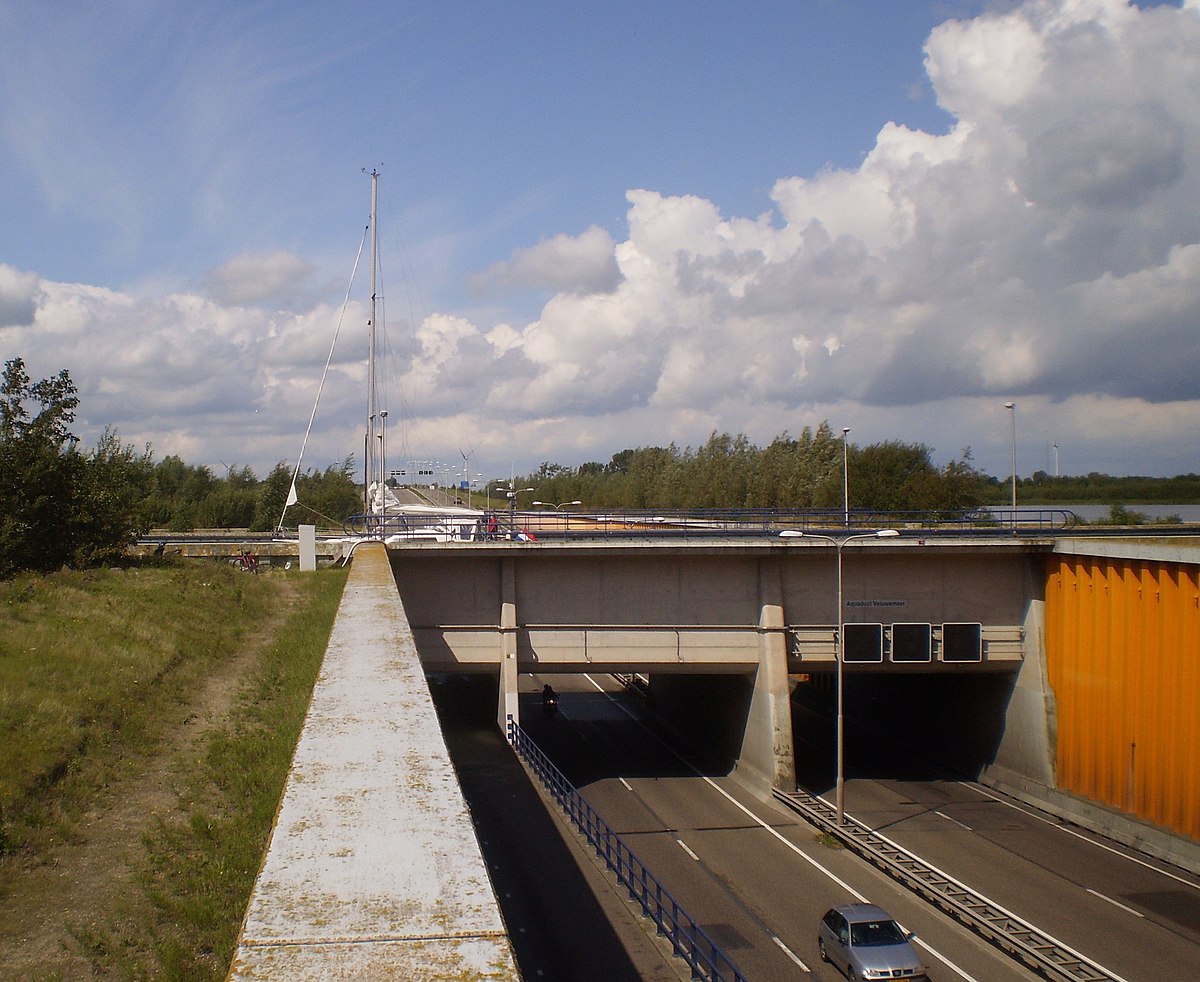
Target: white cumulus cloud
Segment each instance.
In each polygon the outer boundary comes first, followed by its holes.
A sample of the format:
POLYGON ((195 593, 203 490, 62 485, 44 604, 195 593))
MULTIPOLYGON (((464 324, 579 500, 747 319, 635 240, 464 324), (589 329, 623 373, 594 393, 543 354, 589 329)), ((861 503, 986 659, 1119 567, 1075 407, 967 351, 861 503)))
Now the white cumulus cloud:
MULTIPOLYGON (((1124 0, 1029 0, 1000 12, 940 25, 925 43, 927 77, 953 124, 936 134, 882 121, 874 147, 857 167, 779 176, 762 215, 732 216, 701 196, 629 190, 626 235, 618 241, 598 226, 522 248, 477 276, 475 286, 494 292, 535 289, 552 293, 534 317, 518 321, 439 313, 422 318, 390 353, 408 412, 424 419, 427 441, 453 447, 471 425, 471 444, 503 465, 517 453, 527 460, 602 457, 626 445, 701 442, 714 427, 763 439, 829 418, 862 439, 920 439, 949 456, 972 444, 985 468, 1005 473, 1008 435, 1002 401, 1016 399, 1025 444, 1061 443, 1093 468, 1177 472, 1196 469, 1178 450, 1200 442, 1200 90, 1200 1, 1142 9, 1124 0)), ((307 412, 337 311, 298 303, 310 270, 304 259, 281 251, 237 257, 212 274, 207 296, 177 294, 155 299, 52 282, 0 268, 0 338, 15 351, 42 345, 45 372, 77 364, 88 414, 165 446, 258 461, 295 455, 284 437, 307 412)), ((362 383, 361 350, 334 360, 330 400, 343 421, 329 431, 327 448, 354 446, 355 386, 362 383)), ((366 315, 357 306, 345 322, 358 330, 366 315)))
POLYGON ((559 234, 534 246, 516 250, 510 260, 495 264, 473 280, 477 289, 493 289, 499 287, 520 287, 574 293, 608 292, 616 286, 619 274, 613 255, 613 243, 609 233, 597 226, 592 226, 578 236, 559 234))
POLYGON ((245 254, 235 257, 211 273, 209 279, 209 291, 215 300, 225 304, 250 304, 297 305, 313 269, 312 264, 301 257, 281 250, 267 254, 245 254))

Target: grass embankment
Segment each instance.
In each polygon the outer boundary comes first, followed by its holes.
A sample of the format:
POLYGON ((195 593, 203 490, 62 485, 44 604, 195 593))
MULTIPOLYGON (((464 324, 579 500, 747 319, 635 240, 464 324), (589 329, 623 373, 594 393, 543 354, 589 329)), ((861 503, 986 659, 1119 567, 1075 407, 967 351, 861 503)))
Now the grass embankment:
POLYGON ((22 577, 0 584, 0 912, 0 968, 5 978, 62 979, 100 975, 137 979, 217 979, 224 978, 346 577, 342 571, 248 575, 222 563, 193 562, 22 577))

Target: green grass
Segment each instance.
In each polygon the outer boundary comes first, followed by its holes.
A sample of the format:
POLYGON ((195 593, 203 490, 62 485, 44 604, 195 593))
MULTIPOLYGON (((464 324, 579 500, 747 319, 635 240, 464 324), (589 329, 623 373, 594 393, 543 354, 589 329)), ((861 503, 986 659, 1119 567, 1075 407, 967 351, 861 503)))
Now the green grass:
MULTIPOLYGON (((8 854, 0 868, 0 893, 16 895, 15 877, 52 857, 57 844, 77 839, 92 800, 120 778, 149 772, 157 755, 171 747, 178 769, 170 784, 175 800, 142 833, 139 868, 115 908, 71 927, 72 941, 98 975, 132 979, 219 979, 225 976, 345 580, 344 570, 247 576, 222 563, 192 562, 17 578, 0 584, 0 851, 8 854), (203 680, 239 656, 252 658, 230 700, 230 718, 193 747, 178 738, 203 680)), ((29 977, 60 978, 52 968, 29 977)))
POLYGON ((203 956, 213 950, 221 978, 230 964, 242 915, 262 859, 285 779, 326 644, 344 577, 337 577, 337 591, 328 591, 293 618, 267 652, 253 685, 243 693, 237 724, 212 736, 202 766, 191 783, 187 826, 162 826, 151 845, 152 865, 146 880, 160 915, 154 944, 165 966, 178 966, 181 974, 166 977, 192 978, 191 965, 200 956, 200 967, 212 961, 203 956))
POLYGON ((215 562, 201 567, 170 566, 60 573, 48 576, 23 575, 0 586, 0 850, 36 849, 44 844, 42 832, 85 800, 89 789, 103 784, 124 753, 138 753, 154 743, 161 703, 182 698, 188 687, 226 653, 235 649, 248 627, 265 616, 275 591, 215 562))

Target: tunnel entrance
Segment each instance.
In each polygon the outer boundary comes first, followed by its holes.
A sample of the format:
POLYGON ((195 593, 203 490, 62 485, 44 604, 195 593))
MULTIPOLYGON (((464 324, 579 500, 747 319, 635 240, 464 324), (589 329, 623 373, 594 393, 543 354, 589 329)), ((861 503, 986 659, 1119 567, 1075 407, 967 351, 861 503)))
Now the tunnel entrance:
MULTIPOLYGON (((1005 727, 1005 713, 1017 678, 1013 673, 973 673, 867 674, 847 672, 844 677, 845 774, 849 778, 908 780, 977 780, 985 768, 995 761, 1005 727)), ((833 787, 835 779, 836 682, 834 673, 822 673, 800 679, 792 690, 792 710, 797 776, 801 785, 821 795, 833 787)))
MULTIPOLYGON (((611 675, 520 675, 518 687, 522 725, 579 789, 611 776, 681 776, 696 770, 714 777, 733 771, 745 737, 754 677, 742 674, 660 674, 624 692, 611 675), (540 693, 544 682, 551 682, 560 697, 561 718, 543 717, 540 693), (651 750, 642 728, 653 732, 682 756, 651 750)), ((844 678, 845 737, 844 762, 846 778, 907 781, 976 780, 995 761, 1005 730, 1006 711, 1017 677, 1009 673, 865 673, 848 671, 844 678)), ((823 672, 792 678, 791 711, 797 783, 819 795, 835 786, 835 673, 823 672)), ((475 734, 464 739, 501 738, 496 723, 497 677, 491 673, 430 675, 430 683, 444 724, 475 734)))

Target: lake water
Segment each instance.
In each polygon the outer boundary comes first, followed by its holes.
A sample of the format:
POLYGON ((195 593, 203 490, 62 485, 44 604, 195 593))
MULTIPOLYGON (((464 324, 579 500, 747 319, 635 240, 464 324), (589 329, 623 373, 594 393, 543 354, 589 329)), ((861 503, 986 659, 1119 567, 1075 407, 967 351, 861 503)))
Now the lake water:
MULTIPOLYGON (((1200 523, 1200 504, 1123 504, 1128 511, 1143 514, 1153 520, 1177 516, 1185 523, 1200 523)), ((1064 510, 1072 512, 1082 521, 1092 522, 1109 518, 1111 508, 1109 504, 1088 503, 1084 504, 1068 505, 1018 506, 1018 512, 1026 511, 1033 513, 1056 510, 1064 510)))

